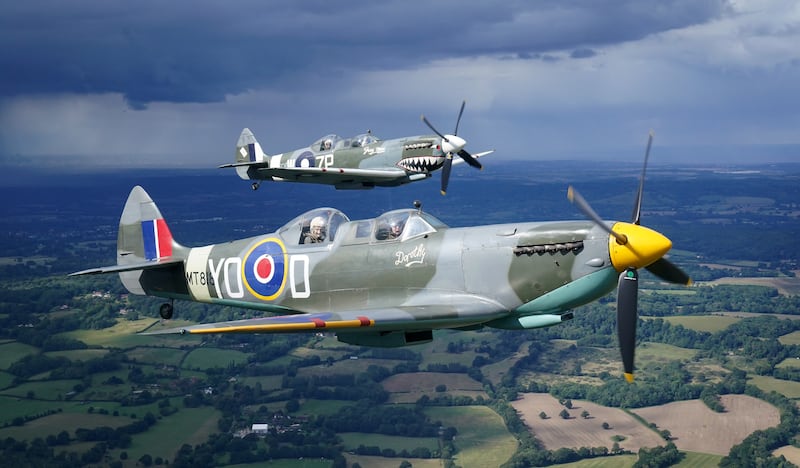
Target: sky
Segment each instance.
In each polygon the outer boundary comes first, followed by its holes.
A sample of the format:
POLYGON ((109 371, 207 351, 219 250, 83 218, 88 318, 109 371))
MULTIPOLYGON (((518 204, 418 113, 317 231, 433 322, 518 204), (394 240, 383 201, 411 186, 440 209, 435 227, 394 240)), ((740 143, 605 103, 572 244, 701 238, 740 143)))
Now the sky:
POLYGON ((472 153, 495 148, 493 159, 531 161, 560 159, 641 160, 649 130, 655 131, 652 161, 713 163, 800 162, 800 3, 796 0, 513 0, 482 2, 461 0, 311 1, 284 0, 214 1, 31 0, 24 2, 0 2, 0 167, 212 167, 232 161, 235 143, 242 128, 249 127, 269 155, 301 148, 328 133, 350 136, 369 130, 383 139, 430 133, 419 117, 422 113, 444 133, 452 132, 462 99, 467 105, 458 131, 472 153))

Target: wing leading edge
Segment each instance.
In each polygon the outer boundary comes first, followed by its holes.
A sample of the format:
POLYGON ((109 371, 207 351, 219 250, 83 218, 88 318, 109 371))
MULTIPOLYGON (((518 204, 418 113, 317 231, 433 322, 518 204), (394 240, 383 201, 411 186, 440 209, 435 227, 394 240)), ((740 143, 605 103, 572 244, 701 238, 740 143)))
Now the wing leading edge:
POLYGON ((305 313, 194 325, 183 327, 152 330, 141 333, 145 335, 178 334, 258 333, 324 332, 329 330, 349 332, 370 330, 377 331, 394 331, 468 327, 503 317, 510 313, 497 303, 486 298, 474 298, 472 303, 414 306, 335 313, 305 313))

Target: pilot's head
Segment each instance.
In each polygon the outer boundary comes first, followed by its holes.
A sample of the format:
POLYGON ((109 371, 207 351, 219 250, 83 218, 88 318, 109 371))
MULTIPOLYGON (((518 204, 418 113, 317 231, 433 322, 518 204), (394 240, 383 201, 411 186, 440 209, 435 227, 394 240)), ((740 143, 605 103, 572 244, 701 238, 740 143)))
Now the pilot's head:
POLYGON ((324 143, 324 149, 327 150, 331 149, 332 145, 332 140, 330 139, 326 139, 324 143))
POLYGON ((390 237, 395 238, 399 237, 402 233, 403 227, 403 221, 399 219, 394 219, 390 221, 390 234, 389 232, 390 237))
POLYGON ((322 216, 318 216, 313 218, 310 224, 309 231, 311 237, 317 239, 324 239, 325 235, 325 220, 322 216))

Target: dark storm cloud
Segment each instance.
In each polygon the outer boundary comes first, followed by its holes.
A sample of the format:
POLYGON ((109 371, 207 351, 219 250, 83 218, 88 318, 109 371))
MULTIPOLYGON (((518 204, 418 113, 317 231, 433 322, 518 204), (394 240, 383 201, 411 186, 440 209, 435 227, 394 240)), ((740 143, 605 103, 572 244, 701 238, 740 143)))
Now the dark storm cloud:
POLYGON ((0 97, 62 93, 91 94, 113 92, 123 94, 131 107, 141 108, 152 102, 212 102, 253 89, 296 89, 329 81, 343 80, 363 70, 410 69, 441 59, 489 55, 540 57, 557 50, 572 51, 572 58, 586 58, 605 45, 635 40, 657 32, 703 23, 723 15, 727 8, 723 0, 577 1, 512 1, 490 4, 455 1, 422 2, 404 1, 372 2, 288 1, 190 2, 44 1, 4 2, 0 10, 0 97))

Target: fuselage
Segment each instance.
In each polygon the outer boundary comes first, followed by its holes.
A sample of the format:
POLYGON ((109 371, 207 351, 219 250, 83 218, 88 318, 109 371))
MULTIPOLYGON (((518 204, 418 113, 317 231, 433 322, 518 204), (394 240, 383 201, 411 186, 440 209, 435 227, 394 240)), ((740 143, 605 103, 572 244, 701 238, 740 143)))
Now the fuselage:
POLYGON ((444 164, 444 155, 440 146, 441 139, 435 135, 424 135, 388 140, 381 140, 374 138, 367 140, 356 138, 344 139, 331 135, 335 139, 330 147, 326 148, 326 136, 308 147, 267 157, 270 168, 310 168, 378 169, 390 167, 398 167, 414 173, 425 173, 437 170, 444 164))
MULTIPOLYGON (((336 312, 411 307, 446 301, 462 302, 471 300, 492 301, 496 312, 511 312, 582 277, 604 270, 613 270, 609 257, 609 236, 590 221, 577 221, 503 224, 465 228, 449 228, 429 215, 412 210, 399 210, 375 219, 350 221, 336 210, 324 208, 300 216, 274 233, 220 244, 185 249, 174 254, 186 257, 181 275, 148 271, 135 279, 145 294, 272 311, 283 308, 304 312, 323 311, 336 312), (324 215, 332 228, 323 242, 304 243, 309 219, 324 215), (401 217, 405 228, 402 237, 388 238, 382 225, 392 217, 401 217)), ((599 289, 586 294, 579 302, 587 302, 607 293, 615 283, 606 281, 599 289)), ((414 319, 424 320, 417 309, 414 319)))

